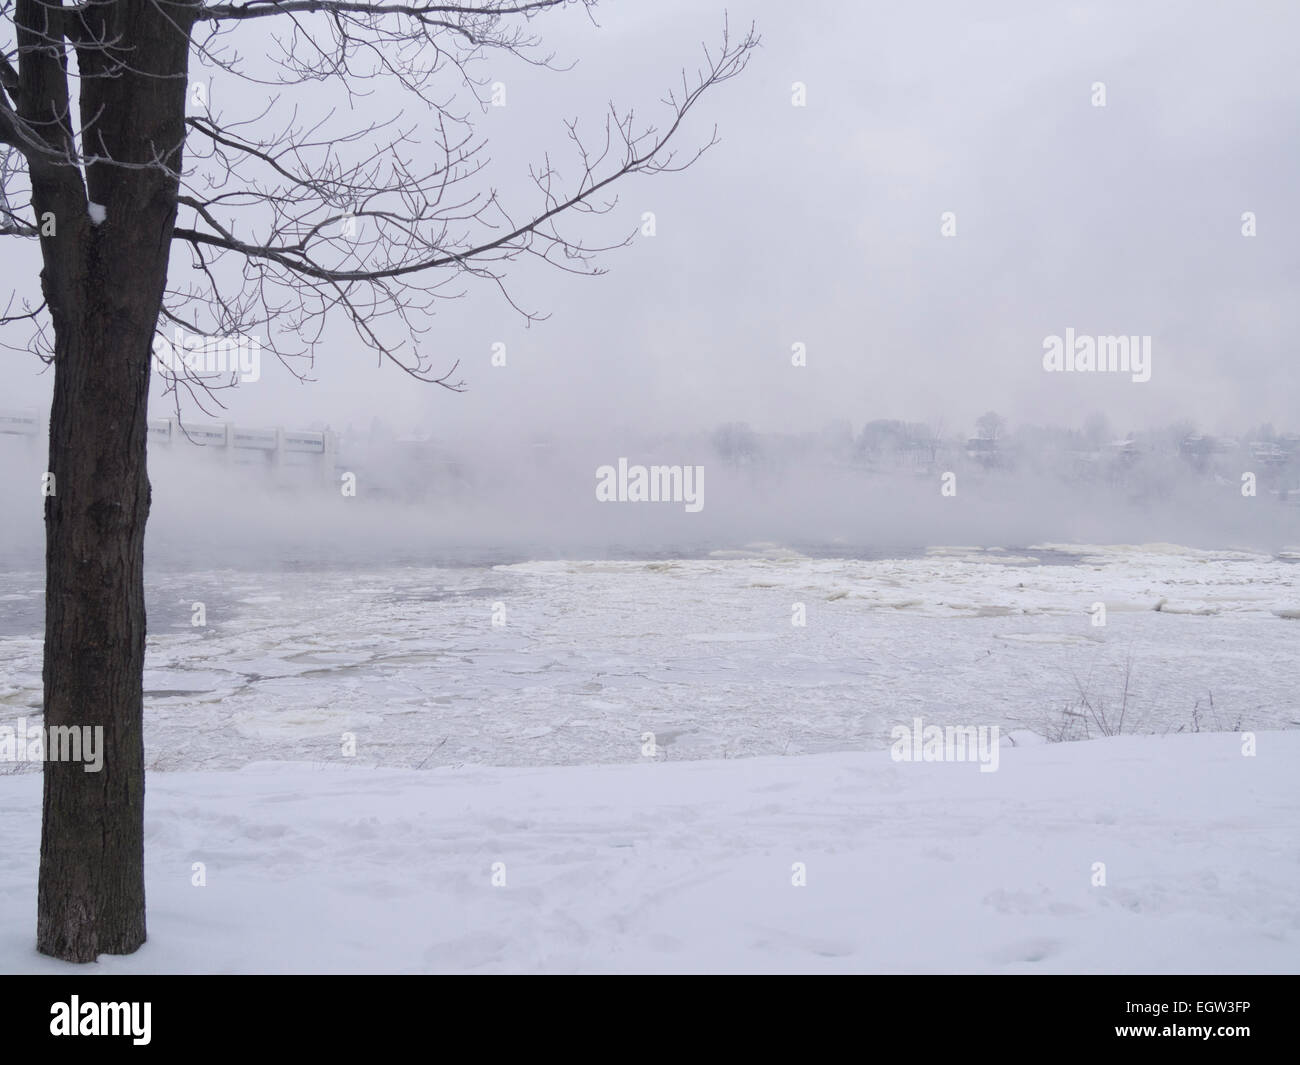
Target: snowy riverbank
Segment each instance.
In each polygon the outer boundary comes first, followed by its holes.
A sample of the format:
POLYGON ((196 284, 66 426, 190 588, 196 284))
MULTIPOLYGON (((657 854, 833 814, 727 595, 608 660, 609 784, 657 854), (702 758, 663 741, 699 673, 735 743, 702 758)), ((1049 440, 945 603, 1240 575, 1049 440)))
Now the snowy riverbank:
MULTIPOLYGON (((887 752, 589 767, 396 770, 264 764, 233 772, 153 774, 147 797, 147 872, 151 940, 136 956, 104 959, 94 969, 107 972, 1300 972, 1300 793, 1295 784, 1300 732, 1259 733, 1256 757, 1244 757, 1234 733, 1125 738, 1004 748, 997 773, 981 773, 975 764, 893 763, 887 752), (194 862, 206 863, 206 887, 192 886, 194 862), (1094 886, 1096 862, 1105 862, 1106 886, 1094 886), (792 885, 803 862, 807 886, 792 885)), ((41 782, 35 774, 0 777, 5 846, 0 853, 0 972, 52 972, 70 969, 32 951, 41 782)))

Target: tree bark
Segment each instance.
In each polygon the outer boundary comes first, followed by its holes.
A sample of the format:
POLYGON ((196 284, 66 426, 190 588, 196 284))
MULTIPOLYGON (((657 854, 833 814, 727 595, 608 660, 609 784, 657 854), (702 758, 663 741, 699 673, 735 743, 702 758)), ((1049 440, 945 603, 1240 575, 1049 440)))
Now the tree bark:
MULTIPOLYGON (((143 565, 150 492, 146 466, 147 414, 152 343, 164 293, 181 168, 189 39, 184 5, 157 5, 146 0, 121 0, 89 9, 104 21, 93 39, 121 43, 78 47, 83 148, 89 158, 83 183, 78 168, 48 157, 30 164, 36 217, 54 219, 53 232, 42 231, 42 285, 55 333, 54 392, 50 421, 46 529, 46 612, 43 678, 45 727, 102 728, 102 769, 92 773, 80 762, 45 761, 37 930, 37 950, 68 961, 89 962, 102 953, 131 953, 146 939, 143 849, 144 772, 142 679, 146 636, 143 565), (104 219, 97 225, 87 202, 103 206, 104 219)), ((37 121, 68 113, 64 55, 29 32, 21 70, 25 116, 37 121)), ((40 28, 40 0, 19 0, 19 23, 40 28)))
POLYGON ((70 961, 93 961, 99 953, 131 953, 146 940, 143 864, 144 765, 142 683, 146 627, 143 588, 144 533, 151 495, 146 470, 147 408, 151 325, 146 335, 123 336, 99 314, 87 313, 74 334, 56 338, 56 369, 50 427, 50 464, 55 493, 46 499, 46 618, 44 660, 44 724, 49 726, 103 727, 102 769, 94 774, 79 762, 45 762, 43 824, 38 899, 38 950, 70 961))

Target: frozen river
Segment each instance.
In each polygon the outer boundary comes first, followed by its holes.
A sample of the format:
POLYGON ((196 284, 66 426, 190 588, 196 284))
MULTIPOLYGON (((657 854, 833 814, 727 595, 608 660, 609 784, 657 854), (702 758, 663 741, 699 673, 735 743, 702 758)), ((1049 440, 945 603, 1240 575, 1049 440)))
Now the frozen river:
MULTIPOLYGON (((608 763, 641 760, 644 733, 654 733, 658 759, 680 760, 881 749, 898 723, 990 725, 1054 734, 1086 700, 1114 717, 1128 681, 1125 733, 1287 728, 1300 725, 1300 619, 1300 570, 1289 558, 1152 545, 1141 547, 1042 545, 1013 552, 953 547, 897 559, 811 558, 771 545, 702 558, 255 572, 231 570, 155 573, 150 576, 150 632, 145 683, 147 762, 154 769, 232 768, 264 760, 343 763, 344 733, 355 736, 355 764, 407 767, 608 763), (1095 603, 1105 603, 1105 625, 1093 624, 1095 603), (193 626, 195 603, 203 603, 206 625, 193 626)), ((0 574, 0 724, 39 712, 41 574, 0 574)))

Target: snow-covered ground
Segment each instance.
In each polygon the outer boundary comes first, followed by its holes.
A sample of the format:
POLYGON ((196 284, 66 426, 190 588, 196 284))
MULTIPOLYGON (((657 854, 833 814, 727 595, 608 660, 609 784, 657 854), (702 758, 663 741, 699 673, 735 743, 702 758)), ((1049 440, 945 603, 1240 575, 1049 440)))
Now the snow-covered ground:
MULTIPOLYGON (((1171 547, 1036 546, 1016 553, 956 547, 902 559, 832 560, 761 545, 699 559, 279 572, 220 571, 151 573, 146 715, 150 944, 133 958, 102 961, 103 971, 1152 971, 1300 971, 1300 731, 1300 571, 1291 558, 1171 547), (918 717, 930 724, 1002 728, 999 767, 891 761, 890 728, 918 717), (1044 745, 1085 697, 1114 720, 1128 676, 1123 737, 1044 745), (1257 755, 1242 755, 1245 731, 1257 733, 1257 755), (192 887, 194 862, 205 863, 207 886, 192 887), (1106 625, 1091 622, 1096 602, 1106 604, 1106 625)), ((60 966, 31 953, 41 790, 37 766, 0 766, 0 971, 49 971, 60 966)), ((40 704, 39 574, 0 574, 0 725, 35 718, 40 704)))
MULTIPOLYGON (((612 766, 398 770, 259 764, 236 771, 153 774, 147 802, 147 880, 151 940, 135 956, 101 959, 102 972, 1297 972, 1300 968, 1300 811, 1300 732, 1258 733, 1255 757, 1242 756, 1242 738, 1230 733, 1113 738, 1093 742, 1005 747, 995 773, 968 763, 894 763, 886 751, 612 766), (195 862, 205 864, 206 887, 193 886, 195 862)), ((41 973, 72 968, 35 954, 32 945, 40 802, 39 777, 0 777, 5 846, 0 853, 0 971, 41 973)))

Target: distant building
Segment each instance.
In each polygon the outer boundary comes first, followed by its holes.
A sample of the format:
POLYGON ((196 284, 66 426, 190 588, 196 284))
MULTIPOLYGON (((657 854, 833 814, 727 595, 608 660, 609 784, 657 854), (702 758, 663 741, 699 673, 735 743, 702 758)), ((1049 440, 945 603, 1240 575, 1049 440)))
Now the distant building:
POLYGON ((1000 462, 1001 452, 998 441, 993 438, 977 437, 968 439, 965 450, 967 457, 984 465, 995 465, 1000 462))
POLYGON ((1254 461, 1265 468, 1281 468, 1288 463, 1290 456, 1287 451, 1277 443, 1258 441, 1252 441, 1247 445, 1254 461))

